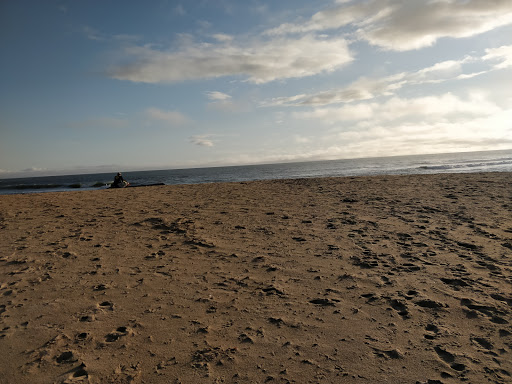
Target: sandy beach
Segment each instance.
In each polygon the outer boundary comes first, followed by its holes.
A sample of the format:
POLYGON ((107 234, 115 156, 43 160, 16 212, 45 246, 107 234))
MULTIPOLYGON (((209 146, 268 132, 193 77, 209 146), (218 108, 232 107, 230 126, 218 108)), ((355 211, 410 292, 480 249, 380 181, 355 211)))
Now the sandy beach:
POLYGON ((483 173, 446 175, 354 177, 170 186, 0 196, 0 383, 460 383, 512 383, 512 173, 483 173))

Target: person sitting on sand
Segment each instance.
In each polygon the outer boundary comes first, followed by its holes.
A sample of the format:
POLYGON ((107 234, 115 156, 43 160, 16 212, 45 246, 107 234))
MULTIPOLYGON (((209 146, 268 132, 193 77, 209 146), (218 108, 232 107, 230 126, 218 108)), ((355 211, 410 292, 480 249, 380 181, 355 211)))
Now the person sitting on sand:
POLYGON ((128 184, 124 179, 121 173, 119 171, 116 176, 114 178, 114 182, 112 183, 112 187, 115 188, 122 188, 126 186, 128 184))

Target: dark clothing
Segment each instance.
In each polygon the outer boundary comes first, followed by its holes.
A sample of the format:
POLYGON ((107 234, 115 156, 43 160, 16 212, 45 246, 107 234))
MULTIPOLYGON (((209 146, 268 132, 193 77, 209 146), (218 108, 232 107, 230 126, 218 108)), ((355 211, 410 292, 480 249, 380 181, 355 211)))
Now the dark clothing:
POLYGON ((116 175, 113 182, 112 187, 116 187, 119 188, 124 186, 125 182, 122 176, 120 175, 116 175))

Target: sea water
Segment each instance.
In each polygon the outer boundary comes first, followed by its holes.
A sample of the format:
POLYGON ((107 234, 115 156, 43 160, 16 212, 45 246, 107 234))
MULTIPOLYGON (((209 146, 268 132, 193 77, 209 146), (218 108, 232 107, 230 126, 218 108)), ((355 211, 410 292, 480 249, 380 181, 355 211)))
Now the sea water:
MULTIPOLYGON (((288 163, 199 168, 140 171, 133 172, 122 170, 124 178, 133 185, 166 184, 166 185, 223 182, 237 182, 258 180, 327 177, 414 174, 495 172, 512 172, 512 150, 473 152, 442 154, 350 159, 288 163)), ((26 193, 56 191, 90 190, 107 188, 107 184, 113 181, 114 173, 103 173, 99 174, 90 174, 4 179, 0 179, 0 194, 26 193)))

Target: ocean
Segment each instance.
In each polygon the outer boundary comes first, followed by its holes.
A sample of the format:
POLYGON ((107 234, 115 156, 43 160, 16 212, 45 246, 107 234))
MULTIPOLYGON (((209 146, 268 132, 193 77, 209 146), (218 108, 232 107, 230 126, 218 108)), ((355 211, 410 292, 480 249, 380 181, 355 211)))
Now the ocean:
MULTIPOLYGON (((121 169, 124 178, 133 186, 160 184, 172 185, 223 182, 235 182, 259 180, 354 176, 387 175, 398 175, 452 173, 501 172, 512 172, 512 150, 471 152, 443 154, 351 159, 237 166, 141 171, 130 172, 121 169)), ((25 193, 105 189, 113 181, 114 173, 102 173, 98 174, 88 174, 5 179, 0 179, 0 194, 12 194, 25 193)))

